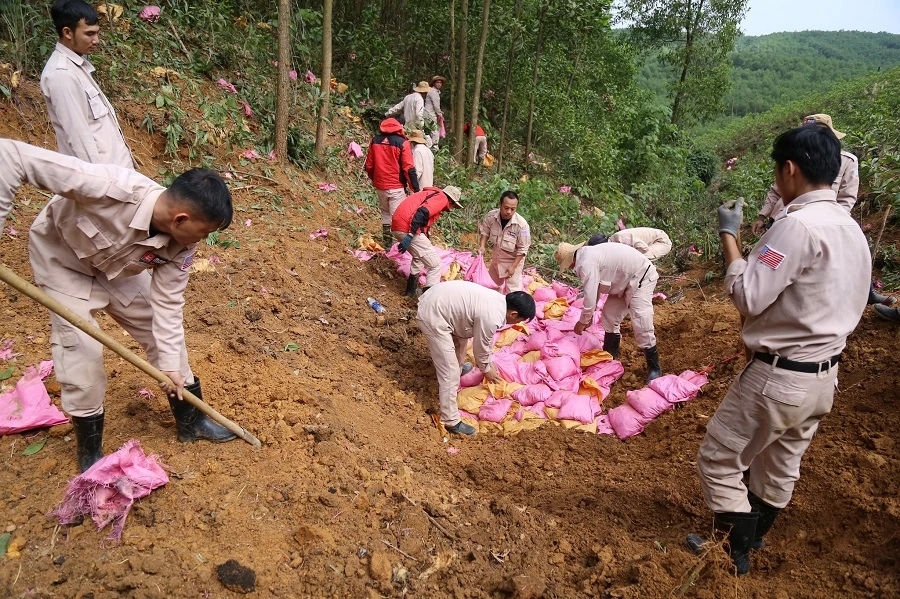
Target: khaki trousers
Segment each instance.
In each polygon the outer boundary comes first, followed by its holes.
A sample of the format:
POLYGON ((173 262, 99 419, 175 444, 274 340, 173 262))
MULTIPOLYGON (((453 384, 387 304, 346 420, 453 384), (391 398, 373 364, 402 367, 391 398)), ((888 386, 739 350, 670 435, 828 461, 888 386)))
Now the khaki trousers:
MULTIPOLYGON (((421 233, 414 236, 408 250, 413 259, 411 263, 410 272, 411 275, 418 275, 421 271, 423 267, 427 269, 427 277, 425 286, 430 287, 440 282, 441 270, 441 262, 429 238, 424 234, 421 233)), ((391 231, 397 241, 402 241, 407 234, 399 231, 391 231)))
POLYGON ((376 190, 379 202, 379 206, 382 220, 382 224, 387 225, 391 224, 392 217, 397 208, 407 196, 404 188, 383 190, 376 190))
POLYGON ((487 139, 485 136, 476 136, 475 140, 476 148, 476 164, 480 164, 484 159, 488 152, 487 139))
POLYGON ((603 307, 601 317, 601 323, 605 332, 619 334, 621 324, 626 314, 630 314, 635 337, 638 347, 642 349, 652 348, 656 345, 652 299, 658 278, 657 270, 651 265, 648 271, 635 276, 626 291, 624 297, 609 295, 603 307))
MULTIPOLYGON (((103 361, 103 345, 70 323, 51 312, 51 350, 56 378, 60 385, 63 410, 73 417, 85 417, 102 413, 107 382, 103 361)), ((41 287, 49 295, 95 326, 99 326, 93 317, 98 310, 104 310, 144 348, 151 364, 158 368, 158 352, 152 330, 153 311, 149 302, 150 292, 150 276, 145 276, 146 285, 130 304, 124 305, 94 280, 89 299, 85 300, 67 295, 47 287, 41 287)), ((180 370, 188 385, 195 381, 188 362, 186 346, 182 345, 180 370)))
POLYGON ((751 512, 742 474, 749 470, 749 486, 751 491, 761 499, 776 508, 783 508, 789 503, 796 482, 799 478, 801 459, 816 431, 822 417, 831 410, 838 371, 837 366, 817 374, 790 372, 754 359, 744 369, 732 385, 707 426, 707 433, 696 458, 701 487, 707 504, 713 512, 751 512))
POLYGON ((517 257, 502 250, 495 248, 492 255, 491 263, 489 269, 489 274, 495 284, 501 287, 505 284, 507 293, 517 291, 523 291, 523 286, 522 281, 525 262, 524 258, 520 261, 518 265, 514 270, 510 270, 517 257))
POLYGON ((419 326, 426 338, 430 354, 435 367, 439 387, 438 396, 441 421, 445 426, 453 426, 459 423, 461 419, 458 408, 457 395, 459 388, 461 367, 465 359, 468 339, 460 338, 452 335, 450 324, 442 321, 434 322, 427 322, 419 320, 419 326))

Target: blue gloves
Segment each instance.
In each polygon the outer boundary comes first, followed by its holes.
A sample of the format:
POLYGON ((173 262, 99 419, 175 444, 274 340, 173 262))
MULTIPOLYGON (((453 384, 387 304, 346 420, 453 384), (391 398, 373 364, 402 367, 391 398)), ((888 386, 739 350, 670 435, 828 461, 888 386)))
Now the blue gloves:
POLYGON ((400 242, 398 245, 398 250, 401 254, 406 252, 409 248, 413 239, 413 235, 407 234, 400 242))

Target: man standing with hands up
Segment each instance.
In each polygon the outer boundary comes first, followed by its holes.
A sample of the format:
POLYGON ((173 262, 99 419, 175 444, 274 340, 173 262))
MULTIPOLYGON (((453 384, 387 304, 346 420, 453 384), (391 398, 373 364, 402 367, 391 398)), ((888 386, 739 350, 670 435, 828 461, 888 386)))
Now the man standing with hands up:
MULTIPOLYGON (((832 187, 841 165, 840 142, 828 126, 811 124, 791 130, 776 138, 772 152, 777 183, 786 206, 745 261, 735 239, 742 222, 743 201, 733 201, 719 208, 719 231, 727 268, 724 287, 745 320, 741 337, 754 356, 729 389, 707 427, 707 434, 696 457, 703 495, 714 516, 714 528, 728 535, 728 548, 738 576, 750 571, 750 550, 764 548, 764 537, 782 509, 788 505, 800 473, 800 461, 823 418, 832 408, 840 357, 850 333, 855 329, 866 306, 867 286, 871 273, 870 256, 865 236, 846 210, 839 205, 832 187), (743 480, 744 473, 749 471, 749 491, 743 480)), ((699 550, 703 539, 693 534, 686 539, 690 548, 699 550)))

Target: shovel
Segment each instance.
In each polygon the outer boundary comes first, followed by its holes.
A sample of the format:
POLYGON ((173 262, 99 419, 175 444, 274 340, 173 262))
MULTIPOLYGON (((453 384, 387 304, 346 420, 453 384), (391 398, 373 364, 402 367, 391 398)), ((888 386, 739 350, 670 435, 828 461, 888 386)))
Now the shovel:
MULTIPOLYGON (((37 287, 24 280, 3 264, 0 264, 0 279, 9 285, 42 305, 98 341, 121 357, 159 382, 172 384, 171 380, 159 370, 104 332, 73 312, 67 307, 37 287)), ((183 393, 183 400, 191 404, 216 422, 257 448, 261 448, 261 442, 256 437, 234 422, 227 418, 185 389, 183 393)))

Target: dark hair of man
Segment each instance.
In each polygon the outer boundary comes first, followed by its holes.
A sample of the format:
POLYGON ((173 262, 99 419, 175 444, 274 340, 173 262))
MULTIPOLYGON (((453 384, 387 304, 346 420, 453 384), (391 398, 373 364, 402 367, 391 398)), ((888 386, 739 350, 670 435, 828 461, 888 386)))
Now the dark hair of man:
POLYGON ((58 36, 62 37, 63 29, 67 27, 74 33, 82 19, 86 25, 96 25, 99 20, 99 15, 92 5, 82 0, 56 0, 51 8, 51 16, 58 36))
POLYGON ((516 200, 518 203, 519 199, 518 195, 515 191, 509 190, 502 192, 500 199, 500 203, 502 206, 503 201, 508 198, 516 200))
POLYGON ((817 185, 831 185, 837 177, 840 170, 840 142, 828 126, 820 124, 811 124, 792 129, 780 135, 774 142, 771 156, 780 170, 789 159, 796 164, 807 181, 817 185))
POLYGON ((506 297, 507 310, 516 311, 520 317, 530 320, 534 318, 536 311, 536 306, 533 297, 524 291, 509 292, 506 297))
POLYGON ((602 233, 598 233, 591 236, 588 241, 586 245, 589 246, 593 246, 608 242, 608 237, 602 233))
POLYGON ((206 169, 196 168, 185 172, 176 178, 167 190, 173 200, 188 204, 197 211, 197 215, 206 219, 210 223, 218 223, 218 229, 223 230, 229 227, 233 218, 233 210, 231 194, 224 180, 216 172, 206 169))

